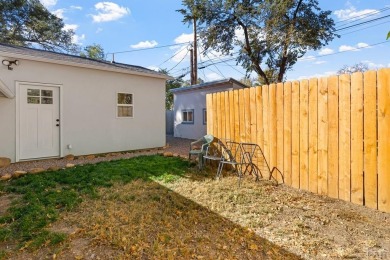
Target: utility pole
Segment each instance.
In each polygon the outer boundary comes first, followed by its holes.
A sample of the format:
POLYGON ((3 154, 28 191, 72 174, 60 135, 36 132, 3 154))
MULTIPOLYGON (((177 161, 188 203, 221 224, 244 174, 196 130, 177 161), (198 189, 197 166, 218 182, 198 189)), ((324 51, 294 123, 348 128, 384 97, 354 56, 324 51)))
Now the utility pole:
POLYGON ((190 73, 191 77, 190 76, 191 85, 195 85, 196 84, 196 80, 194 78, 194 62, 193 58, 194 58, 193 52, 194 52, 192 48, 192 46, 190 50, 189 49, 190 53, 190 69, 191 69, 190 73))
POLYGON ((198 71, 197 60, 197 21, 196 17, 193 17, 193 27, 194 41, 193 48, 194 46, 193 57, 193 72, 194 84, 197 84, 198 76, 197 69, 198 71))

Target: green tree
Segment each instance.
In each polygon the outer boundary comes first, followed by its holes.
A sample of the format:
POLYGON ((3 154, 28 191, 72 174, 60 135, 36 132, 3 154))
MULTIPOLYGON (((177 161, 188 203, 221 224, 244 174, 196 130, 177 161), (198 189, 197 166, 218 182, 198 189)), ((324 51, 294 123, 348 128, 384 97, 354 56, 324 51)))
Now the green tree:
MULTIPOLYGON (((182 87, 182 86, 184 82, 182 78, 175 78, 171 80, 167 80, 166 85, 166 96, 165 101, 166 109, 168 110, 172 110, 173 108, 173 93, 170 92, 171 89, 182 87)), ((168 75, 169 75, 168 71, 166 69, 162 69, 158 72, 168 75)))
POLYGON ((340 69, 339 69, 337 73, 338 75, 345 74, 351 74, 357 72, 364 72, 368 70, 368 65, 361 62, 359 63, 357 63, 351 66, 345 65, 340 69))
POLYGON ((246 69, 248 74, 254 70, 268 85, 271 81, 264 68, 277 71, 277 82, 284 80, 286 72, 309 50, 318 50, 336 37, 333 19, 330 18, 331 11, 321 11, 317 0, 196 0, 183 0, 183 5, 186 9, 179 10, 185 17, 184 22, 186 22, 186 17, 190 17, 195 4, 199 24, 200 37, 204 49, 218 51, 226 55, 231 54, 238 49, 237 63, 242 65, 246 69))
POLYGON ((387 35, 387 41, 390 37, 390 30, 387 35))
POLYGON ((78 47, 76 44, 72 43, 73 30, 64 30, 64 21, 51 13, 41 4, 39 0, 0 0, 0 42, 15 45, 31 47, 39 47, 46 50, 77 53, 78 47))
POLYGON ((81 52, 80 56, 98 60, 103 60, 105 59, 105 55, 103 47, 99 44, 94 43, 94 44, 86 46, 83 52, 81 52))

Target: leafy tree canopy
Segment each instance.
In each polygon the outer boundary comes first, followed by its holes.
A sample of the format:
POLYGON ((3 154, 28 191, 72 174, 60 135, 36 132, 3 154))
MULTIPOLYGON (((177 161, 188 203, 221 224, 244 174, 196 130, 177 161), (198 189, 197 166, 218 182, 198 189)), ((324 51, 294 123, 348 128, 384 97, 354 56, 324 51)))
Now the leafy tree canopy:
POLYGON ((98 60, 103 60, 105 59, 105 55, 103 47, 99 44, 94 43, 94 44, 86 46, 83 52, 81 52, 80 56, 98 60))
POLYGON ((212 49, 220 52, 225 55, 238 53, 237 63, 242 65, 249 73, 254 71, 268 84, 272 83, 273 78, 265 73, 266 68, 277 72, 277 82, 284 80, 286 72, 309 50, 318 50, 336 37, 333 19, 330 18, 331 11, 321 11, 317 0, 196 0, 183 0, 182 3, 185 9, 178 10, 184 17, 183 22, 188 23, 191 17, 196 16, 199 23, 200 38, 204 49, 208 51, 212 49))
POLYGON ((64 30, 64 21, 51 13, 41 4, 39 0, 0 0, 0 42, 5 43, 22 46, 32 47, 36 46, 46 50, 61 52, 77 53, 78 47, 76 44, 72 43, 73 30, 64 30))
POLYGON ((387 41, 390 37, 390 30, 387 35, 387 41))
POLYGON ((361 62, 356 64, 355 64, 351 66, 345 65, 339 70, 338 70, 337 74, 339 75, 344 74, 351 74, 357 72, 364 72, 368 70, 368 65, 361 62))

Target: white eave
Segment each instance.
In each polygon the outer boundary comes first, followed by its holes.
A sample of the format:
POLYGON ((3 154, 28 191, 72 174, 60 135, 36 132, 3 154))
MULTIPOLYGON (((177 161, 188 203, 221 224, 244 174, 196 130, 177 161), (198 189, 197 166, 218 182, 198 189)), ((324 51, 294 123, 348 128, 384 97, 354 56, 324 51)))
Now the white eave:
MULTIPOLYGON (((166 80, 173 79, 172 77, 166 75, 149 73, 131 70, 123 68, 107 67, 98 66, 90 64, 84 64, 76 62, 65 60, 60 60, 41 57, 33 55, 29 55, 17 53, 5 52, 0 50, 0 55, 8 57, 16 58, 17 59, 34 61, 43 62, 54 64, 66 65, 67 66, 79 67, 98 70, 115 72, 120 73, 135 75, 148 77, 164 79, 166 80)), ((0 89, 1 91, 1 86, 0 89)))
POLYGON ((15 97, 15 95, 4 83, 0 78, 0 92, 6 97, 11 99, 15 97))

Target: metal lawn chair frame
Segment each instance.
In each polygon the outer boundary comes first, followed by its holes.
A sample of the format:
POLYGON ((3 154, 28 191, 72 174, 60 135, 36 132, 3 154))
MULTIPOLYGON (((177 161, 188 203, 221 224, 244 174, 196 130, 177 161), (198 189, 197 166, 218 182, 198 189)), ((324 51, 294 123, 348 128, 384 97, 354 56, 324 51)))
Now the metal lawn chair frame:
POLYGON ((206 135, 201 138, 195 141, 190 143, 189 157, 188 157, 190 162, 192 156, 194 155, 198 157, 199 165, 199 167, 200 171, 203 167, 203 155, 206 153, 207 149, 214 139, 214 136, 212 135, 206 135), (201 145, 200 149, 196 149, 198 145, 201 145))

